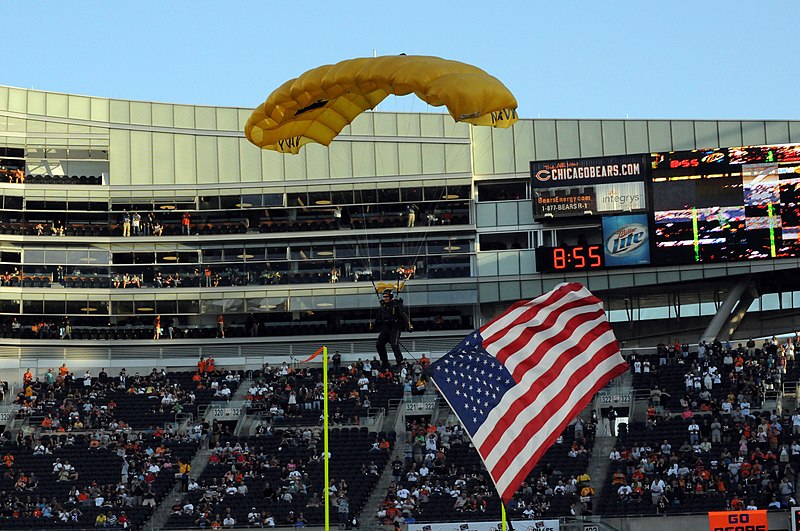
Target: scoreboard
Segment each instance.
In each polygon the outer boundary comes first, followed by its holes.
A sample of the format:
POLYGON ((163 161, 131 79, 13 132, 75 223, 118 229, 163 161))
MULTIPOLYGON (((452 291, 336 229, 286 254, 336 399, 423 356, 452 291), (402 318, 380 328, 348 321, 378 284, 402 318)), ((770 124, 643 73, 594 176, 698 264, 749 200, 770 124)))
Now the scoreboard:
POLYGON ((632 267, 648 265, 684 265, 800 256, 800 143, 704 149, 628 156, 539 162, 531 162, 534 217, 547 224, 566 218, 589 215, 600 218, 588 241, 592 244, 543 247, 537 248, 537 269, 542 272, 582 271, 615 267, 632 267))
POLYGON ((605 264, 602 246, 598 245, 572 246, 565 245, 556 247, 538 247, 536 250, 536 261, 540 271, 561 271, 570 272, 591 270, 604 268, 605 264))

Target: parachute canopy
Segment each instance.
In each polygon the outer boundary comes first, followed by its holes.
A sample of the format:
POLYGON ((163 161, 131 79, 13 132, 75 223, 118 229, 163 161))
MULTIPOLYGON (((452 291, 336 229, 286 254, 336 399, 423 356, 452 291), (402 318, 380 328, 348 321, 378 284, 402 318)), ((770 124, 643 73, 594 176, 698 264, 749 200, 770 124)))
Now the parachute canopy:
POLYGON ((459 62, 435 57, 401 55, 346 60, 333 65, 320 66, 286 82, 272 93, 251 115, 245 127, 245 135, 256 146, 286 153, 297 153, 304 144, 311 142, 327 145, 362 112, 375 107, 389 94, 401 96, 413 93, 432 106, 446 106, 454 120, 483 126, 508 127, 517 121, 516 100, 509 90, 496 78, 476 67, 459 62))

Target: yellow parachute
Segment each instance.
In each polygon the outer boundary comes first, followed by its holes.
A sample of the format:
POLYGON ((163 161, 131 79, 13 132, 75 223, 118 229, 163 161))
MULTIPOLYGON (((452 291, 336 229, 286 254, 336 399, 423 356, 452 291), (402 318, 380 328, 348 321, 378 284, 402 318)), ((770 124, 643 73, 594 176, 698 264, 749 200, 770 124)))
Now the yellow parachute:
POLYGON ((304 144, 311 142, 327 145, 350 123, 361 113, 376 106, 389 94, 401 96, 413 93, 432 106, 446 106, 454 120, 483 126, 508 127, 517 121, 516 100, 509 90, 496 78, 476 67, 459 62, 435 57, 400 55, 346 60, 333 65, 320 66, 286 82, 272 93, 251 115, 245 127, 245 135, 256 146, 286 153, 297 153, 304 144))

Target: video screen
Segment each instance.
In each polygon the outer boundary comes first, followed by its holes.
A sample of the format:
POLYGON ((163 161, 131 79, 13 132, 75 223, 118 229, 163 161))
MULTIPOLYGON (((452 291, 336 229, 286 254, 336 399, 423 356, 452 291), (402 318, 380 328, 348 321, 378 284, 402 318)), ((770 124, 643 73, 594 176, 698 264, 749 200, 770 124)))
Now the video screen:
POLYGON ((730 164, 772 163, 777 162, 800 162, 800 144, 784 144, 780 145, 745 146, 737 147, 733 147, 728 149, 730 164))
POLYGON ((667 176, 654 169, 653 184, 655 236, 654 263, 667 265, 671 264, 710 263, 768 258, 800 256, 800 164, 785 161, 795 152, 788 148, 780 151, 782 162, 776 160, 775 150, 747 148, 749 156, 731 155, 731 160, 743 160, 754 161, 726 168, 728 173, 710 175, 694 174, 692 168, 687 168, 684 175, 676 175, 673 167, 667 176), (769 156, 773 158, 768 163, 763 159, 769 156))

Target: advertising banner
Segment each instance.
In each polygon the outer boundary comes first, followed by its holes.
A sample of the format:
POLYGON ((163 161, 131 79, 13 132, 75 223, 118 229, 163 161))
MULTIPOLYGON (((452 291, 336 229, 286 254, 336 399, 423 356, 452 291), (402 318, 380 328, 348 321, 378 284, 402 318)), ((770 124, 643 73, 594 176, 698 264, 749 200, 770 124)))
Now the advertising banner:
POLYGON ((766 510, 756 510, 752 511, 735 511, 713 512, 708 512, 710 531, 768 531, 768 519, 766 510))
POLYGON ((534 217, 543 217, 548 214, 557 217, 576 216, 581 216, 588 212, 597 213, 597 203, 594 192, 593 187, 575 188, 576 189, 563 188, 548 190, 534 190, 534 217))
POLYGON ((632 182, 596 185, 594 188, 597 206, 596 212, 601 213, 607 213, 631 211, 637 211, 646 209, 646 198, 644 182, 632 182))
POLYGON ((649 155, 630 155, 625 156, 572 159, 540 162, 535 160, 530 163, 532 183, 534 189, 636 181, 644 181, 649 167, 649 155))
POLYGON ((605 265, 611 267, 646 265, 650 264, 650 248, 648 223, 646 214, 634 214, 630 215, 612 216, 603 217, 602 224, 603 230, 605 265))
MULTIPOLYGON (((497 531, 502 529, 501 522, 497 521, 491 521, 487 522, 460 522, 446 523, 412 524, 408 524, 408 531, 497 531)), ((515 531, 560 531, 559 519, 552 520, 514 520, 510 522, 515 531)))

